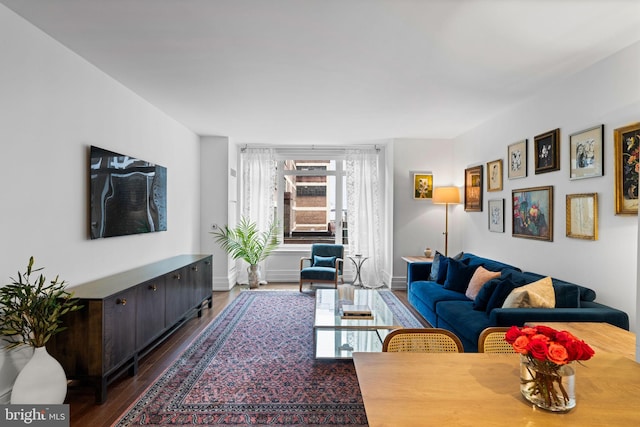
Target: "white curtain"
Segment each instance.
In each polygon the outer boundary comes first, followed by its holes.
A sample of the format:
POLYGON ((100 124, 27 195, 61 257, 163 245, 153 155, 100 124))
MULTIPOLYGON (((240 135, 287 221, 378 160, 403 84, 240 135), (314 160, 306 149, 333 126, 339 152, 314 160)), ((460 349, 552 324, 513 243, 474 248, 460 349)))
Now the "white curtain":
MULTIPOLYGON (((241 192, 242 196, 241 205, 241 215, 256 223, 259 231, 266 231, 270 223, 274 218, 274 206, 273 201, 277 175, 275 153, 273 149, 265 148, 247 148, 241 149, 241 192)), ((248 283, 247 269, 248 265, 245 261, 237 260, 238 283, 248 283)), ((260 265, 263 274, 261 283, 266 283, 264 273, 264 265, 260 265)))
POLYGON ((381 182, 378 149, 349 149, 346 153, 347 199, 347 218, 349 250, 350 255, 361 254, 369 258, 364 263, 361 271, 362 279, 367 287, 377 287, 382 286, 383 254, 382 248, 383 234, 383 226, 381 194, 381 182))

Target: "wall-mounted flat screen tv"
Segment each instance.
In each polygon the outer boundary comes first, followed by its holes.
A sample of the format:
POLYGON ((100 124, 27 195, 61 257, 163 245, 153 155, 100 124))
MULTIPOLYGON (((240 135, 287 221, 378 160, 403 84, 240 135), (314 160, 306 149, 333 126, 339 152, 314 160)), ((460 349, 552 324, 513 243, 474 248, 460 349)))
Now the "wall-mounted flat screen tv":
POLYGON ((89 171, 90 177, 90 234, 92 239, 133 234, 163 231, 167 231, 166 203, 167 199, 166 192, 167 168, 140 159, 91 146, 89 171))

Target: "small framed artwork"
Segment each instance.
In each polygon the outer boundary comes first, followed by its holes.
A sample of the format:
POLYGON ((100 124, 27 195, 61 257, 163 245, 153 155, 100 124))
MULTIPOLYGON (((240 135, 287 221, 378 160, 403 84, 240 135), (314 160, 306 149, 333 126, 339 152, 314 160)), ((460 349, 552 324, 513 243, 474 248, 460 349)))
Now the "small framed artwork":
POLYGON ((465 211, 474 212, 482 212, 483 178, 483 165, 477 166, 465 169, 465 196, 464 207, 465 211))
POLYGON ((597 218, 598 207, 597 198, 597 193, 590 193, 586 194, 566 194, 566 237, 590 240, 597 240, 598 229, 597 218))
POLYGON ((528 140, 524 138, 524 140, 508 145, 507 162, 509 163, 508 170, 508 178, 511 179, 523 178, 527 176, 527 152, 528 140))
POLYGON ((634 123, 614 130, 614 138, 615 194, 615 213, 618 215, 638 215, 638 173, 640 169, 639 159, 640 153, 640 123, 634 123))
POLYGON ((433 176, 431 172, 412 172, 413 182, 413 198, 417 200, 425 200, 432 199, 433 187, 433 176))
POLYGON ((604 125, 599 125, 570 135, 569 140, 570 174, 570 180, 604 176, 603 161, 603 137, 604 125))
POLYGON ((553 186, 538 187, 514 190, 512 192, 512 201, 513 205, 512 214, 512 233, 513 237, 517 237, 549 241, 553 241, 553 186))
POLYGON ((534 152, 535 158, 535 174, 539 174, 558 170, 560 169, 559 156, 560 158, 559 145, 560 129, 559 128, 541 134, 534 137, 534 142, 535 148, 534 152))
POLYGON ((497 191, 501 191, 503 187, 503 163, 502 158, 498 160, 492 161, 487 163, 487 191, 490 192, 497 191))
POLYGON ((503 233, 504 231, 504 209, 505 199, 489 199, 488 202, 488 213, 489 231, 503 233))

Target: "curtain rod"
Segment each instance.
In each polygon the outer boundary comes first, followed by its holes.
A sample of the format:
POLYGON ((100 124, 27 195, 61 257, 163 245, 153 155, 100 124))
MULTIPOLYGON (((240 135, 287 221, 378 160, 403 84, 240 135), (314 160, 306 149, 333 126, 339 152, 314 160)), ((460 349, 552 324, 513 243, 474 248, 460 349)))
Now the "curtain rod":
POLYGON ((320 146, 315 145, 307 146, 297 146, 293 145, 281 146, 259 145, 253 145, 245 144, 239 151, 244 152, 249 148, 270 148, 274 149, 279 152, 295 151, 306 150, 310 149, 313 151, 326 151, 341 152, 346 151, 350 149, 355 149, 372 148, 376 150, 376 152, 380 152, 381 149, 378 144, 358 145, 349 146, 345 147, 341 146, 330 146, 326 145, 320 146))

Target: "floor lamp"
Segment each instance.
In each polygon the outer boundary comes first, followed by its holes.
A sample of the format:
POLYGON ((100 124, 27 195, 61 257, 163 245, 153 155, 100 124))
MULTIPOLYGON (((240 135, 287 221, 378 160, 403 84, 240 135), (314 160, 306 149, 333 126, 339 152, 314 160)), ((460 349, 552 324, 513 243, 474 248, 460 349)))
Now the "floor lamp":
POLYGON ((458 187, 434 187, 432 197, 432 202, 435 204, 445 204, 446 213, 445 232, 443 233, 445 236, 445 256, 448 256, 448 209, 449 204, 460 204, 460 193, 458 187))

